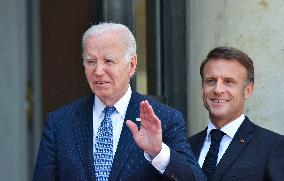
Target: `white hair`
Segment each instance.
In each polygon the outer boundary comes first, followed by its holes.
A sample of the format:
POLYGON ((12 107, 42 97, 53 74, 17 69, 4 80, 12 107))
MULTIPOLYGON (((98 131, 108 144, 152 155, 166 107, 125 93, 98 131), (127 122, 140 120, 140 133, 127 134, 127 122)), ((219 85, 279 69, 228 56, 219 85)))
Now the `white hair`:
POLYGON ((133 34, 132 33, 128 28, 128 27, 122 24, 112 23, 103 22, 96 25, 92 25, 83 35, 82 40, 82 45, 83 51, 84 51, 86 40, 89 36, 97 36, 104 33, 113 32, 119 31, 123 33, 123 38, 125 42, 126 48, 125 55, 125 59, 128 63, 129 62, 132 56, 136 55, 136 41, 133 34))

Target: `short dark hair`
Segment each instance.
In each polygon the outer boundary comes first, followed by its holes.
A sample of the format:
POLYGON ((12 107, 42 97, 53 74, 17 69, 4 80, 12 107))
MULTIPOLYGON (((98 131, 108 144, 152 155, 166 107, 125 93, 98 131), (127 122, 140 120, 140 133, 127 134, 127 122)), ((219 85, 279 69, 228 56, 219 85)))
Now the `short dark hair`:
POLYGON ((242 65, 246 68, 247 72, 247 79, 248 83, 254 83, 254 67, 252 59, 245 53, 242 51, 236 48, 232 47, 216 47, 208 53, 206 58, 201 64, 200 69, 200 73, 203 83, 203 71, 205 66, 210 59, 216 59, 216 60, 220 59, 224 59, 229 61, 232 60, 236 60, 242 65))

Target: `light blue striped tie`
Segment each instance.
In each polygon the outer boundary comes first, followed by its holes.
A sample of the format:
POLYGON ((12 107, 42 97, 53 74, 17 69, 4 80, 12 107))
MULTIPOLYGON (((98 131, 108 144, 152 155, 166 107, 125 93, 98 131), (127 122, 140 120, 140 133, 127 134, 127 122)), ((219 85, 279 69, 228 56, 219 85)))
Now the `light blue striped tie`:
POLYGON ((104 110, 105 115, 103 121, 102 121, 97 133, 96 140, 94 157, 94 161, 96 178, 97 181, 107 181, 111 170, 113 159, 113 131, 111 117, 110 117, 112 113, 116 110, 115 107, 110 107, 106 106, 104 110))

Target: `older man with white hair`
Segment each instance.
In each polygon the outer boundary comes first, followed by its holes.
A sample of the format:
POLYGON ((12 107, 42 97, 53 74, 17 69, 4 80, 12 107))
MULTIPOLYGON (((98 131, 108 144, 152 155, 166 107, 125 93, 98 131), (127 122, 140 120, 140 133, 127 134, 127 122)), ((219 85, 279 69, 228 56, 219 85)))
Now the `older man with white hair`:
POLYGON ((83 52, 82 54, 86 77, 92 91, 91 95, 77 100, 72 103, 49 114, 45 125, 37 159, 33 180, 133 180, 137 181, 154 180, 206 180, 195 158, 187 141, 185 125, 182 114, 176 110, 140 94, 130 88, 130 79, 134 74, 137 66, 136 43, 133 35, 125 25, 112 23, 102 23, 91 27, 83 35, 82 44, 83 52))

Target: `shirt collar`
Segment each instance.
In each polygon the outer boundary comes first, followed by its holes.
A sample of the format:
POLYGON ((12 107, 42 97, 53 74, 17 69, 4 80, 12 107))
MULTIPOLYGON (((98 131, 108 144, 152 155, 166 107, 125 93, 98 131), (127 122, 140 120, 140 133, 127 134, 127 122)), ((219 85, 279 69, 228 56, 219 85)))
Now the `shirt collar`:
POLYGON ((129 86, 127 91, 125 95, 117 102, 114 105, 114 106, 122 118, 124 119, 125 117, 128 105, 129 104, 132 92, 132 91, 130 87, 131 86, 129 86))
MULTIPOLYGON (((245 118, 244 114, 241 115, 241 116, 227 124, 223 127, 221 129, 225 134, 231 138, 233 138, 237 131, 240 126, 244 120, 245 118)), ((218 129, 211 123, 213 122, 209 121, 207 130, 207 134, 206 139, 209 139, 209 134, 212 129, 218 129)))
MULTIPOLYGON (((124 96, 113 105, 116 109, 116 110, 124 120, 126 113, 128 105, 129 104, 132 92, 130 85, 129 85, 128 89, 124 96)), ((103 111, 106 106, 95 94, 94 101, 94 103, 93 110, 95 114, 100 115, 101 115, 103 111)))

